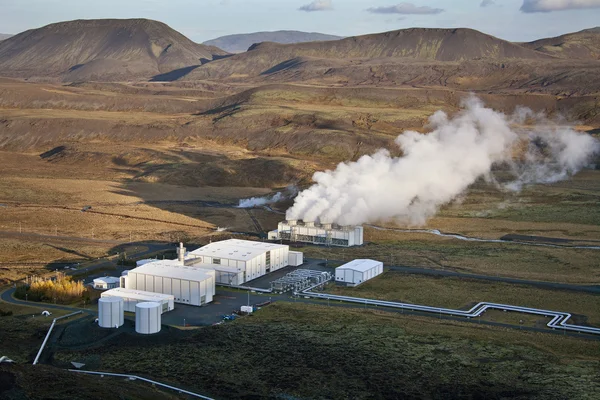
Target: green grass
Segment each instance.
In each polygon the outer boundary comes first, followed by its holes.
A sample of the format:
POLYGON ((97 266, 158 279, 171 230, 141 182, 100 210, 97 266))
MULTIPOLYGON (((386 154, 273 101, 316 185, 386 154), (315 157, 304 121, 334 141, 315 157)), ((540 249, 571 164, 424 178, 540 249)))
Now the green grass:
POLYGON ((598 342, 546 334, 509 330, 486 326, 366 310, 355 310, 302 304, 278 303, 263 309, 251 317, 242 318, 233 323, 203 328, 179 338, 163 334, 145 337, 124 335, 101 347, 87 351, 62 351, 54 355, 57 363, 100 357, 102 370, 123 371, 124 367, 131 373, 144 373, 154 378, 180 382, 217 398, 237 399, 326 398, 378 399, 397 398, 494 398, 517 396, 535 399, 560 398, 580 399, 600 396, 600 384, 597 379, 598 361, 600 354, 598 342), (569 384, 563 384, 568 375, 569 384))

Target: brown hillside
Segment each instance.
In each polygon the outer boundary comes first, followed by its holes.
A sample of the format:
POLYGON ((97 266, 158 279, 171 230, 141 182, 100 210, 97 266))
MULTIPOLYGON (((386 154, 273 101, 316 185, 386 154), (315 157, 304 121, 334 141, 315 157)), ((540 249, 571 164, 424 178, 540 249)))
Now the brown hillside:
POLYGON ((556 37, 542 39, 527 43, 521 43, 522 46, 558 57, 568 59, 600 60, 600 27, 563 35, 556 37))
POLYGON ((442 29, 412 28, 384 33, 352 37, 336 41, 289 44, 285 45, 267 42, 252 46, 249 51, 192 71, 186 79, 217 78, 239 75, 253 76, 274 72, 293 60, 306 57, 320 59, 364 59, 395 58, 438 61, 456 61, 478 59, 544 59, 550 56, 520 46, 471 29, 442 29))
POLYGON ((133 19, 127 20, 108 19, 104 20, 80 20, 57 23, 37 29, 29 30, 0 42, 0 69, 3 75, 22 77, 59 77, 66 81, 87 80, 125 80, 150 77, 175 70, 196 65, 227 53, 214 47, 197 44, 161 22, 143 19, 133 19))

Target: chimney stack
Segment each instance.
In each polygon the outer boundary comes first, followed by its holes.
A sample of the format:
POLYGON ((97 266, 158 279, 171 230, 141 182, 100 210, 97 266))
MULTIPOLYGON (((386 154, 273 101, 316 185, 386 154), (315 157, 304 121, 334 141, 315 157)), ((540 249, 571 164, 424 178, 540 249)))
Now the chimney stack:
POLYGON ((181 241, 180 244, 178 248, 177 247, 178 260, 180 264, 184 265, 185 263, 185 256, 186 248, 183 247, 183 243, 181 241))

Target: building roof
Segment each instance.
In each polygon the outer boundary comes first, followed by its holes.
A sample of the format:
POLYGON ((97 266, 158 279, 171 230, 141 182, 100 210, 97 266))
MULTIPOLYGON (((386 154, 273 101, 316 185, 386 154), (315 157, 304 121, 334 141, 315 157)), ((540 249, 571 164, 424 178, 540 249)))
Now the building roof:
POLYGON ((97 278, 93 279, 94 284, 99 283, 113 284, 120 283, 120 278, 118 277, 100 277, 102 278, 97 278))
POLYGON ((143 291, 132 289, 119 288, 115 288, 102 293, 100 298, 123 298, 146 301, 158 301, 165 300, 174 299, 174 295, 143 291))
POLYGON ((182 266, 178 260, 160 260, 150 263, 148 263, 129 271, 129 275, 136 273, 159 276, 194 281, 203 281, 211 277, 214 277, 214 272, 211 274, 209 270, 190 266, 182 266))
POLYGON ((337 269, 348 269, 360 272, 364 272, 369 270, 382 264, 382 262, 374 260, 368 259, 356 259, 352 261, 336 268, 337 269))
POLYGON ((189 253, 190 258, 206 256, 244 261, 252 259, 268 251, 283 248, 287 248, 290 246, 273 243, 232 239, 212 243, 202 247, 189 253))

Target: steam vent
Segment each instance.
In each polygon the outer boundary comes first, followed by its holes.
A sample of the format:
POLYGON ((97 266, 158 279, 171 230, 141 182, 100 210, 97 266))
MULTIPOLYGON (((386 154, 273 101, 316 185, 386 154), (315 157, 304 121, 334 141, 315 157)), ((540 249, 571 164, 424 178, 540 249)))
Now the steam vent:
POLYGON ((358 246, 363 244, 363 226, 341 226, 336 224, 332 224, 309 222, 304 222, 300 220, 288 220, 279 222, 277 230, 269 232, 268 238, 271 240, 288 240, 292 242, 298 242, 345 247, 358 246))

